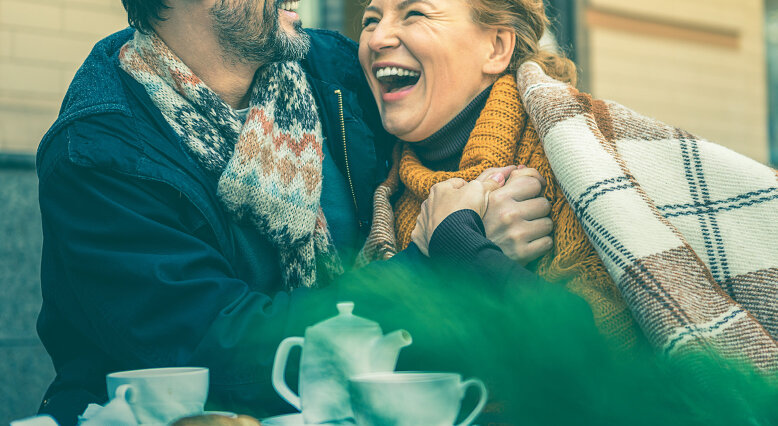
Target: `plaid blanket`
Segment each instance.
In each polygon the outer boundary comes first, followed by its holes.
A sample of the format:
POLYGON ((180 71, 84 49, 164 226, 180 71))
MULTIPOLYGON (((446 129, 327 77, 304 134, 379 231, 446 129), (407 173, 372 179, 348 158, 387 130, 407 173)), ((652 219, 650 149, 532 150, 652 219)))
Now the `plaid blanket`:
POLYGON ((518 72, 517 79, 522 102, 535 125, 555 175, 568 200, 635 317, 652 344, 669 357, 714 352, 728 358, 748 361, 764 371, 778 372, 778 182, 778 174, 773 169, 689 133, 638 114, 618 104, 595 99, 545 75, 537 63, 525 63, 518 72))

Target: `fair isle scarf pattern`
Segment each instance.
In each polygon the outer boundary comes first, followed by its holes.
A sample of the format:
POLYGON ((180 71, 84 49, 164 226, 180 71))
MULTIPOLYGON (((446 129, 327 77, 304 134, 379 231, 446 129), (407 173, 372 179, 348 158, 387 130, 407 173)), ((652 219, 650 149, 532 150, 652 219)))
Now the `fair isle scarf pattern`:
POLYGON ((323 136, 314 98, 300 64, 295 62, 269 64, 258 70, 252 84, 248 118, 242 123, 232 108, 210 89, 154 34, 144 34, 136 31, 135 36, 122 47, 119 57, 121 68, 144 86, 151 99, 184 143, 188 151, 205 170, 218 179, 218 195, 225 209, 237 222, 252 224, 278 248, 283 281, 287 289, 315 286, 318 273, 329 280, 342 272, 342 267, 328 230, 327 223, 320 206, 322 182, 323 136))
POLYGON ((640 115, 616 103, 597 100, 547 76, 536 63, 523 64, 518 73, 519 94, 536 128, 555 176, 633 314, 651 342, 665 354, 694 362, 694 354, 712 351, 731 359, 746 360, 766 372, 778 372, 778 183, 778 175, 775 170, 687 132, 640 115))

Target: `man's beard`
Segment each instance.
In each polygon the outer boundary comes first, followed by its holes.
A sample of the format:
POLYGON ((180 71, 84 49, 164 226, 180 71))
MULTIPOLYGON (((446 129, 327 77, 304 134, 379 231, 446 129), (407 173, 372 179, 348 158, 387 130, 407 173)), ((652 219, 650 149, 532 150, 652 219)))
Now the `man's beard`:
POLYGON ((253 62, 264 64, 275 62, 296 61, 303 59, 310 47, 309 36, 303 31, 299 20, 294 25, 295 34, 288 34, 281 26, 279 20, 278 3, 274 0, 265 0, 265 7, 260 21, 258 6, 260 0, 220 0, 210 11, 219 40, 229 59, 240 62, 253 62))

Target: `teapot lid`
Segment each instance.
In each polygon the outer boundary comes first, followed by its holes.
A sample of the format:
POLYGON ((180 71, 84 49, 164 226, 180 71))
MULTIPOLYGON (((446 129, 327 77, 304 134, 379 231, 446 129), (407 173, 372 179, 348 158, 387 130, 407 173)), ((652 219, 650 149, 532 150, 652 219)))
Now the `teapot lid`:
POLYGON ((339 329, 362 328, 373 328, 380 329, 378 323, 355 315, 353 314, 354 302, 343 302, 336 305, 339 312, 340 313, 336 316, 318 323, 313 327, 318 328, 335 328, 339 329))

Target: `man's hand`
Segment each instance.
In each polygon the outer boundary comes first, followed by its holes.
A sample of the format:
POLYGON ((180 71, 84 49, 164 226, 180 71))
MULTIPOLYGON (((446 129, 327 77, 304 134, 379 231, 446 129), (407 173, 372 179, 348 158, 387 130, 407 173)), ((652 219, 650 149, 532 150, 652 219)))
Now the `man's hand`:
MULTIPOLYGON (((482 216, 487 238, 499 246, 508 257, 524 265, 538 258, 553 248, 553 241, 550 235, 553 229, 553 223, 549 216, 551 209, 550 202, 541 195, 546 182, 537 170, 524 167, 512 170, 505 184, 490 193, 487 212, 482 216)), ((494 168, 483 173, 478 179, 483 181, 489 178, 488 173, 496 173, 494 168)))
POLYGON ((504 182, 504 173, 493 173, 490 177, 468 183, 464 179, 455 178, 436 184, 431 188, 429 197, 422 204, 415 228, 412 233, 412 240, 419 248, 422 253, 428 256, 429 241, 438 225, 450 214, 463 209, 472 209, 482 217, 486 211, 490 192, 500 187, 504 182))

